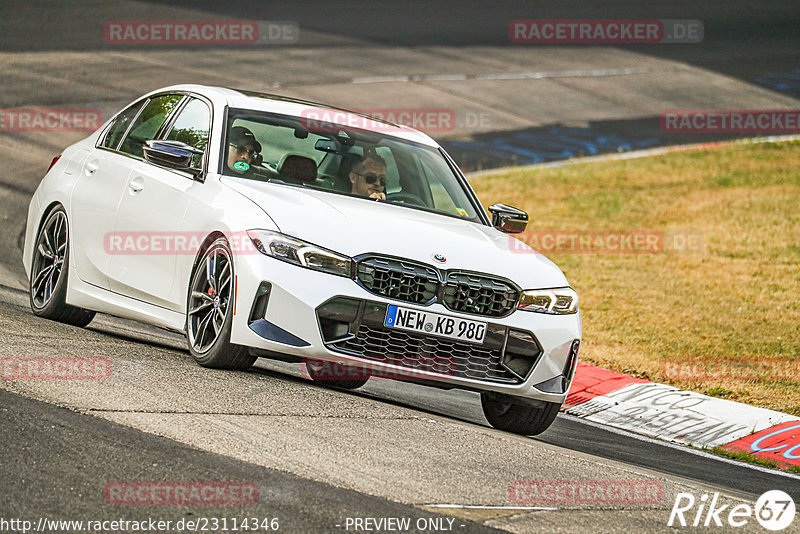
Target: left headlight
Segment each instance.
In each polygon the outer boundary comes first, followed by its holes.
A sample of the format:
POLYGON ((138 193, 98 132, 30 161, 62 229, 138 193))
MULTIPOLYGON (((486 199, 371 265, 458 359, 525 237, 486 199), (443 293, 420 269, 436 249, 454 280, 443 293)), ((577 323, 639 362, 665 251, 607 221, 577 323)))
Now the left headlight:
POLYGON ((522 292, 518 304, 517 309, 549 314, 575 314, 578 310, 578 296, 576 292, 570 288, 563 288, 536 290, 527 290, 522 292))
POLYGON ((280 233, 266 230, 247 230, 248 236, 258 251, 274 258, 304 267, 346 277, 351 277, 352 269, 352 262, 351 258, 280 233))

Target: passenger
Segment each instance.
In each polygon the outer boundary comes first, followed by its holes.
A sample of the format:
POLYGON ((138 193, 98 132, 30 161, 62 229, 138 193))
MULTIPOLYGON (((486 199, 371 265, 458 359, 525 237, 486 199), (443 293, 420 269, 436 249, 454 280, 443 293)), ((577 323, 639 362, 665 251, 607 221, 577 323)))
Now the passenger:
POLYGON ((349 177, 351 184, 351 194, 378 200, 386 200, 386 164, 384 160, 374 152, 369 152, 357 162, 349 173, 349 177))
POLYGON ((258 156, 262 148, 252 132, 248 128, 237 126, 230 129, 227 163, 228 168, 238 174, 243 175, 248 175, 254 159, 258 156))

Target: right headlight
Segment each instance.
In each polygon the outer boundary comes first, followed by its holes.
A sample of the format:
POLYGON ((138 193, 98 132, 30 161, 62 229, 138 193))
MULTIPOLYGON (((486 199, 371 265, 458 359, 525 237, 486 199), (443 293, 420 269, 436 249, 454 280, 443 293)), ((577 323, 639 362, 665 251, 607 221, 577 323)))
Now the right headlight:
POLYGON ((274 231, 255 229, 247 232, 253 244, 259 252, 296 265, 345 277, 351 277, 352 261, 349 257, 274 231))
POLYGON ((575 314, 578 310, 578 296, 576 292, 570 288, 564 288, 533 290, 526 290, 522 292, 516 309, 541 313, 562 315, 565 314, 575 314))

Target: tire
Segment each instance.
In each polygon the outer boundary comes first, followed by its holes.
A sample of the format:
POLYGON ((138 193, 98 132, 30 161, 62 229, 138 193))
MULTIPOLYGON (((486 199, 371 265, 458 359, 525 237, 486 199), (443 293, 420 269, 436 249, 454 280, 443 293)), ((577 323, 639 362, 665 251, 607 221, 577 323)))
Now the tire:
POLYGON ((191 276, 187 298, 187 315, 186 332, 190 352, 197 363, 205 367, 221 369, 244 370, 252 366, 258 357, 250 355, 248 347, 232 344, 230 340, 233 318, 233 297, 234 277, 232 255, 227 240, 223 238, 219 238, 209 245, 202 254, 191 276))
POLYGON ((525 404, 511 396, 492 392, 481 392, 481 399, 482 407, 486 418, 493 428, 523 435, 537 435, 548 429, 555 419, 561 406, 559 403, 543 402, 541 406, 536 406, 525 404))
POLYGON ((80 327, 86 327, 93 319, 96 313, 66 304, 66 297, 69 272, 69 230, 66 212, 60 204, 50 212, 40 227, 34 248, 29 286, 29 299, 32 312, 37 316, 80 327))
POLYGON ((339 362, 325 362, 317 360, 306 360, 304 364, 309 377, 316 383, 338 388, 350 390, 360 388, 368 382, 369 378, 365 371, 339 362), (364 374, 363 378, 345 379, 337 379, 331 377, 340 376, 345 376, 349 374, 351 369, 364 374))

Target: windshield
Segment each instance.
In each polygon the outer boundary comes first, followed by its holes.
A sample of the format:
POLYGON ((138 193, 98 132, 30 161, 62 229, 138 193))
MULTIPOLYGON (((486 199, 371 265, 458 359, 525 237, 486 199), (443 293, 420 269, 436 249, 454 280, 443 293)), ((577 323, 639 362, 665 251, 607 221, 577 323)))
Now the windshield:
POLYGON ((476 208, 444 156, 436 149, 382 133, 250 110, 232 109, 229 114, 221 174, 229 176, 287 184, 435 212, 469 220, 480 221, 476 208))

